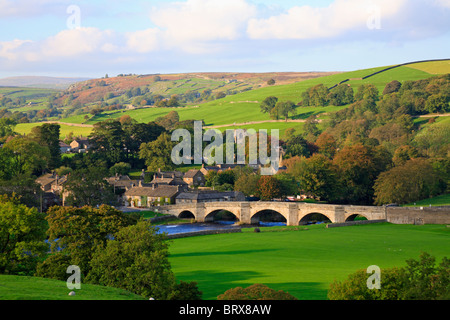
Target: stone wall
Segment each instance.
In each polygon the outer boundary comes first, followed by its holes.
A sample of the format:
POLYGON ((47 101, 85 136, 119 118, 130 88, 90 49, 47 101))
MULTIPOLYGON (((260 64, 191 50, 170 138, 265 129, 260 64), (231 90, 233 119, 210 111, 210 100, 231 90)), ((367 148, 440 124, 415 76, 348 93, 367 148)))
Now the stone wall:
POLYGON ((352 221, 341 223, 337 223, 327 224, 327 228, 341 227, 357 225, 363 225, 377 223, 381 223, 388 222, 385 220, 361 220, 359 221, 352 221))
POLYGON ((210 235, 217 234, 234 233, 238 233, 242 232, 241 228, 227 228, 223 229, 209 230, 184 233, 168 235, 167 236, 168 239, 174 239, 190 237, 197 236, 210 235))
POLYGON ((386 217, 388 222, 395 224, 414 224, 418 225, 429 224, 450 224, 450 206, 445 207, 386 207, 386 217))

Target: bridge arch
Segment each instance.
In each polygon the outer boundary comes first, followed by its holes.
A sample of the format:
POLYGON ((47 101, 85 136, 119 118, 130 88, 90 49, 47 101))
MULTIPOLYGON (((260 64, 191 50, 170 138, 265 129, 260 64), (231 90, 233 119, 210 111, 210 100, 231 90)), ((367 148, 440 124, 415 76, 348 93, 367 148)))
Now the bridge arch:
POLYGON ((192 211, 188 210, 185 210, 183 211, 178 214, 178 218, 183 219, 196 219, 196 217, 194 213, 192 211))
POLYGON ((214 209, 205 214, 205 222, 213 222, 218 220, 223 221, 232 221, 236 222, 240 221, 240 214, 236 214, 235 212, 230 211, 226 209, 214 209))
POLYGON ((274 222, 287 223, 287 219, 286 218, 283 214, 276 210, 270 209, 263 209, 255 212, 251 215, 251 223, 253 224, 257 224, 260 222, 274 222))
POLYGON ((369 218, 362 214, 360 214, 354 213, 356 214, 352 214, 346 217, 345 222, 365 220, 369 220, 369 218))
POLYGON ((302 217, 299 222, 299 225, 306 225, 310 223, 322 222, 327 223, 331 223, 332 221, 332 219, 326 214, 318 212, 311 212, 302 216, 302 217))

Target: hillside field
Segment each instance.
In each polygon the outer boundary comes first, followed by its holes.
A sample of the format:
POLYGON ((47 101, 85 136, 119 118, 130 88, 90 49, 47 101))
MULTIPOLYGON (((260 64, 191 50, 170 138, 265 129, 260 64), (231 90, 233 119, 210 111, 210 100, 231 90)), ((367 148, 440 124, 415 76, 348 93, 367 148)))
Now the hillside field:
MULTIPOLYGON (((117 119, 124 115, 128 115, 137 121, 148 123, 166 115, 173 110, 179 114, 181 120, 204 120, 207 126, 219 126, 222 131, 228 128, 278 129, 284 132, 287 128, 292 127, 301 130, 301 122, 281 122, 276 125, 272 123, 268 114, 263 114, 260 110, 260 104, 267 96, 276 96, 281 101, 291 100, 296 103, 301 102, 301 94, 309 88, 318 84, 324 84, 329 88, 345 80, 352 86, 355 92, 361 84, 371 83, 375 85, 381 94, 386 84, 394 80, 403 81, 425 79, 440 74, 450 73, 450 60, 412 64, 399 67, 380 73, 363 80, 362 78, 382 70, 387 67, 380 67, 341 73, 329 74, 325 76, 300 79, 286 76, 287 80, 278 82, 272 86, 255 86, 250 90, 198 105, 193 104, 177 108, 166 108, 148 107, 130 110, 106 111, 100 114, 93 116, 89 114, 87 121, 84 114, 61 119, 48 119, 66 123, 91 125, 107 119, 117 119)), ((166 90, 166 93, 185 92, 193 86, 201 88, 203 83, 207 83, 209 86, 217 84, 219 88, 223 85, 239 86, 239 83, 226 84, 225 80, 214 74, 197 74, 198 79, 182 79, 183 75, 171 75, 164 81, 151 87, 159 93, 166 90), (170 90, 166 88, 161 91, 155 89, 169 84, 170 82, 170 90)), ((298 107, 295 115, 288 120, 304 120, 313 115, 318 115, 319 119, 326 120, 329 114, 343 109, 348 106, 329 106, 325 107, 298 107)), ((91 132, 89 128, 74 127, 68 128, 63 124, 62 129, 62 135, 72 132, 76 135, 87 135, 91 132)), ((122 86, 147 82, 146 77, 130 77, 124 77, 122 86)), ((249 79, 239 79, 245 84, 260 82, 270 76, 270 74, 262 74, 259 79, 254 75, 249 79)), ((33 124, 20 124, 17 128, 17 133, 29 133, 32 126, 40 125, 38 122, 33 124)), ((86 83, 79 83, 80 87, 86 83)), ((229 78, 234 75, 225 75, 229 78)), ((115 84, 119 86, 122 82, 115 84)))
POLYGON ((184 281, 196 281, 206 300, 214 300, 220 294, 231 288, 240 286, 245 287, 255 283, 262 283, 276 290, 284 290, 302 300, 326 300, 328 287, 333 280, 345 280, 348 275, 359 269, 365 269, 372 265, 377 265, 381 268, 401 267, 406 265, 405 261, 412 258, 418 260, 421 252, 428 252, 440 261, 444 256, 449 257, 450 251, 450 228, 440 225, 415 226, 411 225, 393 225, 388 223, 327 229, 324 225, 301 227, 297 227, 298 231, 275 232, 278 229, 262 229, 262 233, 254 233, 252 228, 240 234, 204 236, 174 240, 170 248, 171 254, 170 261, 177 278, 184 281))

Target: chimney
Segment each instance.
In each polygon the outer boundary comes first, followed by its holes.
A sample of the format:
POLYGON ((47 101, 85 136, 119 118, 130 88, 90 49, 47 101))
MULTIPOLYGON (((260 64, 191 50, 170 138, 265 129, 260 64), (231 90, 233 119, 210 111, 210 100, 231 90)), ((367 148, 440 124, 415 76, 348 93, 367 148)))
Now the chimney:
POLYGON ((155 190, 155 184, 152 184, 152 190, 155 190))
POLYGON ((142 182, 143 181, 139 180, 139 187, 142 187, 142 182))

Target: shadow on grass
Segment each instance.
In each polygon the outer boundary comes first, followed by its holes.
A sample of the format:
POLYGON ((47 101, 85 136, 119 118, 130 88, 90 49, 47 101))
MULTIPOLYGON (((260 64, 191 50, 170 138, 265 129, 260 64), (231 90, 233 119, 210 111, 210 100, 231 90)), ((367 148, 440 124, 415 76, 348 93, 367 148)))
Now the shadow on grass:
POLYGON ((172 254, 171 253, 170 258, 193 257, 209 256, 222 255, 237 255, 241 254, 260 253, 265 253, 273 251, 277 251, 278 250, 270 249, 258 249, 256 250, 242 250, 226 251, 222 251, 200 252, 193 252, 177 254, 172 254))
POLYGON ((300 300, 327 300, 327 289, 325 283, 309 282, 295 282, 273 283, 262 280, 266 274, 259 272, 247 270, 247 271, 220 272, 208 270, 197 270, 199 271, 176 274, 178 280, 197 282, 199 289, 203 292, 202 300, 217 300, 217 296, 230 289, 238 287, 246 288, 255 283, 261 283, 272 289, 287 292, 300 300))

